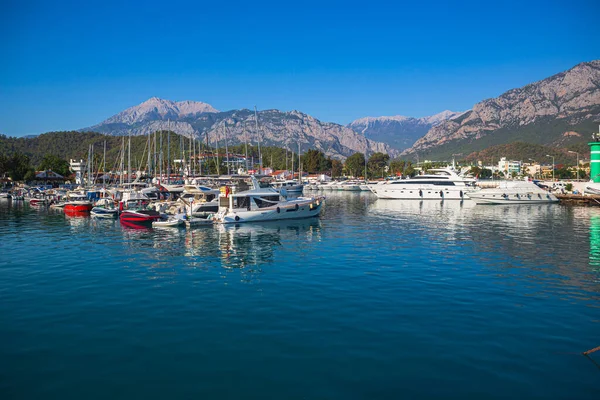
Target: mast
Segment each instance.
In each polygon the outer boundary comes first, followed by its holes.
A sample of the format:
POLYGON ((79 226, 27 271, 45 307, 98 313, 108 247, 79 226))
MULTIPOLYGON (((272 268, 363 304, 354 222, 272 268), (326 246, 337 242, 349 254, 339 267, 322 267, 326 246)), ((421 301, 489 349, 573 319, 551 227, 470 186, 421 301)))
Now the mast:
POLYGON ((215 162, 217 171, 217 175, 220 175, 220 170, 219 153, 219 149, 218 144, 219 138, 218 133, 218 129, 215 129, 216 143, 216 152, 217 156, 215 162))
POLYGON ((244 122, 244 130, 245 148, 245 162, 246 172, 247 174, 249 170, 248 165, 248 144, 246 126, 246 122, 244 122))
POLYGON ((129 134, 128 143, 128 183, 131 183, 131 134, 129 134))
POLYGON ((301 161, 301 151, 300 142, 298 142, 298 146, 299 150, 298 154, 299 162, 298 160, 299 172, 299 176, 298 180, 300 184, 302 182, 301 177, 302 168, 301 161))
POLYGON ((190 162, 188 170, 188 175, 191 175, 192 173, 192 135, 190 134, 189 142, 189 146, 188 155, 190 159, 190 162))
POLYGON ((124 159, 125 147, 124 136, 122 136, 122 143, 121 154, 120 173, 120 185, 123 185, 124 177, 124 159))
POLYGON ((163 181, 162 180, 163 174, 163 147, 162 149, 163 144, 162 141, 163 137, 162 130, 160 131, 159 148, 159 182, 163 181))
POLYGON ((103 187, 105 187, 106 183, 105 181, 106 175, 105 165, 106 161, 106 139, 104 142, 103 163, 103 187))
POLYGON ((170 118, 168 121, 168 132, 167 143, 168 147, 167 162, 167 183, 170 184, 171 167, 170 160, 170 118))
POLYGON ((258 124, 257 109, 255 105, 255 125, 258 143, 259 163, 259 174, 262 174, 262 158, 260 144, 260 136, 258 128, 258 124))
POLYGON ((147 164, 148 176, 152 176, 151 167, 151 134, 149 131, 148 140, 148 145, 147 143, 148 149, 148 154, 147 158, 148 158, 147 164))
POLYGON ((230 175, 230 168, 229 159, 228 146, 227 125, 225 122, 224 126, 225 132, 225 144, 226 156, 227 170, 227 174, 230 175))

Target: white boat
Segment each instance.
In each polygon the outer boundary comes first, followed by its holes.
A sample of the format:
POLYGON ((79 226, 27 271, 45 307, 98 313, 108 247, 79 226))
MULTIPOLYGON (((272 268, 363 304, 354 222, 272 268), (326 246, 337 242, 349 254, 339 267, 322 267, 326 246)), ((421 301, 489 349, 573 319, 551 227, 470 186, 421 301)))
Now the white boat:
POLYGON ((271 186, 281 193, 284 197, 297 197, 302 196, 305 185, 298 182, 294 180, 283 180, 281 181, 274 181, 270 183, 271 186))
POLYGON ((160 227, 176 227, 184 224, 184 219, 170 218, 166 220, 161 220, 153 221, 151 226, 155 228, 160 227))
POLYGON ((238 223, 247 222, 270 221, 288 219, 308 218, 318 216, 321 212, 324 201, 324 197, 300 197, 292 199, 287 199, 272 187, 261 188, 256 178, 251 176, 253 187, 252 189, 235 193, 230 193, 226 191, 220 195, 220 205, 218 213, 214 216, 214 220, 219 223, 238 223))
POLYGON ((454 169, 447 167, 448 168, 430 169, 426 175, 420 175, 413 178, 385 181, 369 185, 369 189, 379 198, 386 199, 421 200, 461 200, 465 199, 466 194, 476 190, 475 183, 475 179, 462 177, 458 175, 454 169))
POLYGON ((584 194, 600 195, 600 183, 594 183, 592 180, 585 185, 584 194))
POLYGON ((524 181, 504 181, 499 183, 499 187, 481 189, 475 192, 468 193, 468 197, 472 199, 477 204, 527 204, 556 203, 559 201, 557 197, 551 193, 541 188, 532 182, 524 181))
POLYGON ((178 201, 184 204, 191 217, 207 218, 206 217, 217 212, 219 208, 219 198, 220 190, 200 185, 185 185, 184 190, 178 201))

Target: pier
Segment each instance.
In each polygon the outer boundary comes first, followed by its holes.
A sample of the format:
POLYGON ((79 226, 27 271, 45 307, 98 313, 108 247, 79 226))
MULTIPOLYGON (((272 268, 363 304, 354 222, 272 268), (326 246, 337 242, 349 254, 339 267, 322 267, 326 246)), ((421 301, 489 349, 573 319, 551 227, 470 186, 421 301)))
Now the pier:
POLYGON ((579 205, 596 206, 600 206, 600 195, 592 195, 570 194, 559 194, 555 193, 555 196, 559 199, 561 204, 579 205))

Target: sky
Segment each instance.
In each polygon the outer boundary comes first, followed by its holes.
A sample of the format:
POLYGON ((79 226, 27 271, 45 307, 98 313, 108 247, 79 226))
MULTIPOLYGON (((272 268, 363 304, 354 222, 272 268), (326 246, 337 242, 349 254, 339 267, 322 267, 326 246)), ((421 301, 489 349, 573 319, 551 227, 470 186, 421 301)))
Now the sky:
POLYGON ((154 96, 175 101, 188 100, 203 101, 222 111, 245 108, 299 110, 323 121, 345 124, 365 116, 402 115, 420 117, 447 110, 464 111, 480 101, 571 68, 581 62, 600 59, 599 22, 600 2, 596 1, 389 1, 344 2, 316 1, 232 2, 224 1, 100 1, 27 1, 1 0, 0 11, 0 134, 15 136, 85 128, 154 96))

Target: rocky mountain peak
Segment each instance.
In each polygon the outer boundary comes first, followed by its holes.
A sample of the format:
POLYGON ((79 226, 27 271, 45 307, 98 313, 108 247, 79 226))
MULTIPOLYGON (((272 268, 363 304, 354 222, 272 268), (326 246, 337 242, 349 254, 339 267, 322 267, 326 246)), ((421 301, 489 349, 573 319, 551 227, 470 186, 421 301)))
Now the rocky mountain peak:
POLYGON ((566 71, 522 87, 509 90, 497 98, 487 99, 474 105, 470 111, 434 126, 405 153, 423 151, 458 140, 478 140, 499 130, 515 132, 522 128, 542 121, 557 120, 570 125, 577 124, 584 120, 595 120, 600 118, 600 60, 581 63, 566 71))

